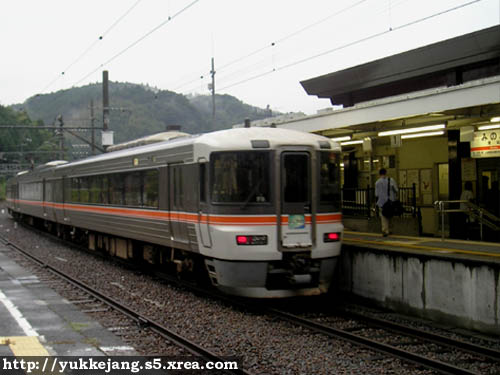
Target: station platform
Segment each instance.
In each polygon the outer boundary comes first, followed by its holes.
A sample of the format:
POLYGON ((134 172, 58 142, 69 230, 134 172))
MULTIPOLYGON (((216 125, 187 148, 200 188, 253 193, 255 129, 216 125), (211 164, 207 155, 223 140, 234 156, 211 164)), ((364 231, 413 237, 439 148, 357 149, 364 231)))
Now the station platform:
POLYGON ((432 255, 442 257, 466 259, 471 259, 488 262, 500 263, 500 244, 496 243, 479 241, 464 240, 444 239, 433 237, 420 237, 397 235, 391 235, 384 237, 378 233, 370 233, 345 230, 343 240, 345 245, 388 251, 393 251, 432 255))
POLYGON ((498 302, 500 295, 500 283, 498 277, 500 269, 500 244, 490 242, 393 235, 385 237, 378 233, 345 230, 339 267, 337 289, 345 294, 374 303, 390 310, 399 311, 461 329, 476 331, 489 335, 500 335, 500 306, 498 302))
POLYGON ((124 356, 137 355, 135 350, 109 331, 45 285, 36 276, 9 258, 7 254, 11 250, 0 244, 0 356, 79 356, 124 356))

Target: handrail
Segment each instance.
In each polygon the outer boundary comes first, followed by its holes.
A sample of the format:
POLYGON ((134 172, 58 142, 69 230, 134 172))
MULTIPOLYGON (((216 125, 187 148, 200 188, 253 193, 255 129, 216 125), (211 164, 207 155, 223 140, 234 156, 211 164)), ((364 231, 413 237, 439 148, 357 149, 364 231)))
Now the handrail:
POLYGON ((444 242, 444 213, 462 212, 479 220, 480 230, 480 239, 483 240, 483 224, 497 231, 500 231, 500 226, 497 226, 494 222, 500 223, 500 219, 486 210, 467 200, 450 200, 446 201, 443 200, 439 201, 435 201, 434 204, 435 209, 440 213, 441 217, 441 238, 444 242), (463 203, 468 207, 465 209, 452 209, 450 208, 446 209, 445 206, 451 204, 456 204, 459 203, 463 203))

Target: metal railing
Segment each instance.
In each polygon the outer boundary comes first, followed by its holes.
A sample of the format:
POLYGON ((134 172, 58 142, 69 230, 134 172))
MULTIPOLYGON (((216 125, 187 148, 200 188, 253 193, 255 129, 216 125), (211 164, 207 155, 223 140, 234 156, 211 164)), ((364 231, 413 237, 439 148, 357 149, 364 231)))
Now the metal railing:
POLYGON ((444 240, 445 218, 445 214, 450 213, 465 213, 469 218, 473 218, 478 221, 480 232, 480 239, 483 240, 483 226, 486 226, 495 231, 500 231, 500 219, 486 210, 467 200, 450 200, 446 201, 436 201, 434 204, 435 209, 438 211, 441 217, 441 239, 444 240), (450 207, 450 205, 455 205, 458 204, 465 204, 467 208, 463 209, 450 207))
MULTIPOLYGON (((350 188, 342 187, 342 209, 343 215, 350 216, 370 218, 376 214, 375 206, 376 202, 374 188, 350 188)), ((398 194, 404 210, 403 215, 416 217, 418 213, 416 202, 416 187, 414 183, 413 186, 400 188, 398 194)))

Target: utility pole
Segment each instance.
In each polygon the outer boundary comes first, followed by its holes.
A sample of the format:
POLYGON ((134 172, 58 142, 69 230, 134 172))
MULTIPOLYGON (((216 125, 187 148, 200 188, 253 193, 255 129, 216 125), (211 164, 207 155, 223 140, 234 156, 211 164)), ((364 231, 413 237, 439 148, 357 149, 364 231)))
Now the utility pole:
POLYGON ((104 70, 106 71, 103 71, 103 131, 108 131, 109 119, 109 98, 108 77, 108 71, 104 70))
POLYGON ((215 112, 216 114, 215 95, 215 70, 214 59, 212 56, 211 61, 211 70, 210 75, 211 73, 212 81, 210 87, 212 95, 212 112, 213 130, 215 129, 216 123, 216 117, 215 112))
POLYGON ((109 124, 110 120, 109 115, 110 111, 109 100, 108 77, 108 71, 103 71, 103 119, 102 144, 105 151, 109 145, 110 146, 113 145, 113 132, 109 130, 109 124))
POLYGON ((91 130, 91 151, 92 155, 95 155, 95 125, 94 108, 94 104, 93 99, 91 99, 90 106, 90 110, 91 130))

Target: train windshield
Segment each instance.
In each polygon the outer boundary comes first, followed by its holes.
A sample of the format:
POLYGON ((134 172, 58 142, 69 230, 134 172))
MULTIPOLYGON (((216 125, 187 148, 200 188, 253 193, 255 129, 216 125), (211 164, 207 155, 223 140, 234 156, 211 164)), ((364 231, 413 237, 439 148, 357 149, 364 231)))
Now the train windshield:
POLYGON ((331 210, 340 211, 340 154, 333 152, 320 152, 320 174, 319 172, 320 180, 320 211, 331 210))
POLYGON ((270 201, 270 153, 261 151, 247 151, 245 152, 221 152, 212 154, 211 161, 212 171, 211 182, 212 180, 211 198, 213 203, 227 203, 260 204, 265 203, 270 201))

